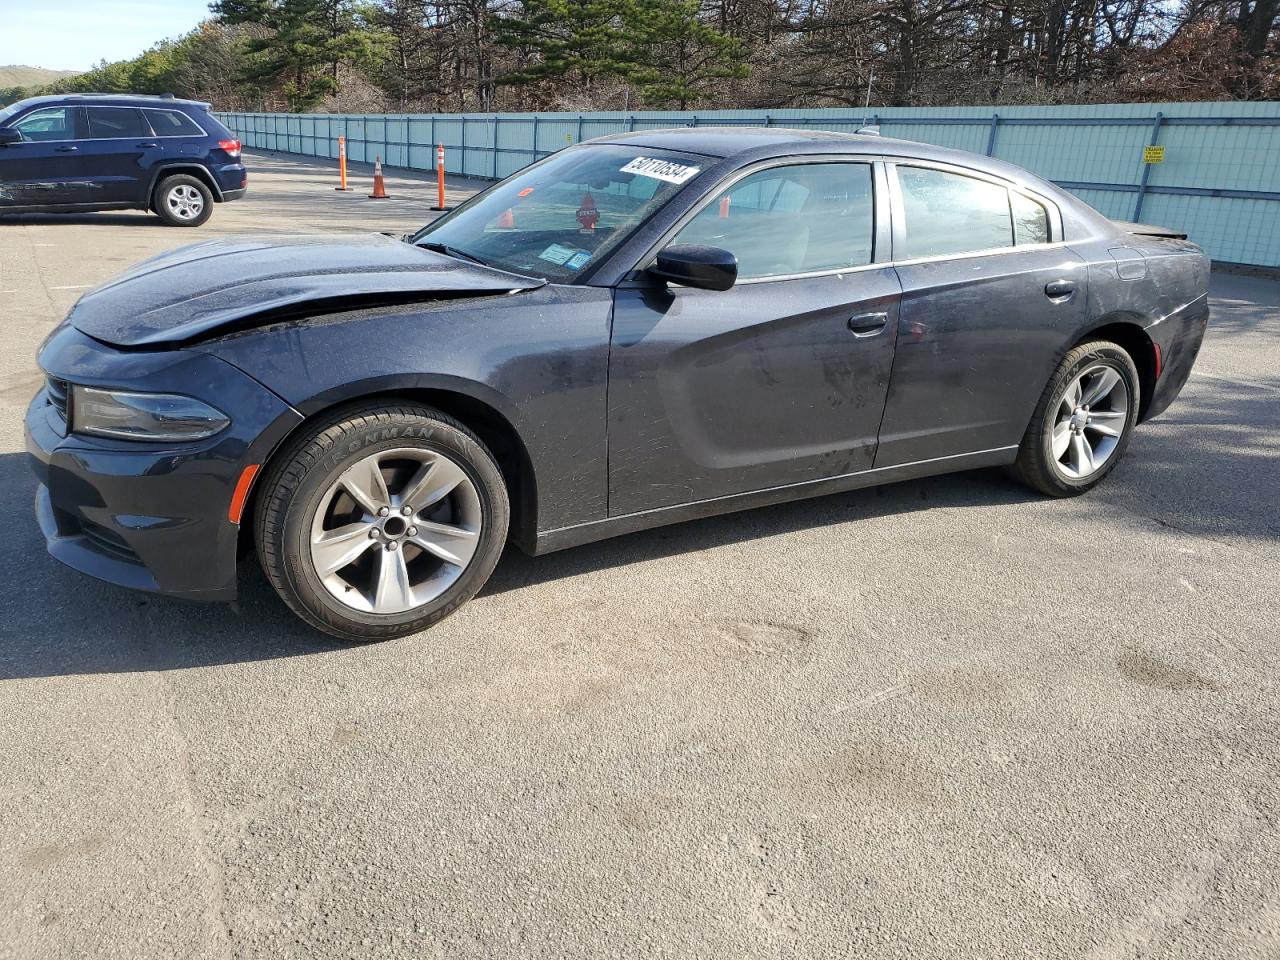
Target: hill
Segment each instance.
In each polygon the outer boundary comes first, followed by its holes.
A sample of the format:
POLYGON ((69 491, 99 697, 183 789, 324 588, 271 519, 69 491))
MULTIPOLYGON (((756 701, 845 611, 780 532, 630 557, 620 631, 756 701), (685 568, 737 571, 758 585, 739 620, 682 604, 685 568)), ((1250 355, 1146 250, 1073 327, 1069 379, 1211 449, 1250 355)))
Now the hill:
POLYGON ((0 88, 14 87, 18 86, 27 87, 33 87, 50 83, 56 80, 78 75, 79 71, 61 71, 23 65, 6 65, 0 67, 0 88))

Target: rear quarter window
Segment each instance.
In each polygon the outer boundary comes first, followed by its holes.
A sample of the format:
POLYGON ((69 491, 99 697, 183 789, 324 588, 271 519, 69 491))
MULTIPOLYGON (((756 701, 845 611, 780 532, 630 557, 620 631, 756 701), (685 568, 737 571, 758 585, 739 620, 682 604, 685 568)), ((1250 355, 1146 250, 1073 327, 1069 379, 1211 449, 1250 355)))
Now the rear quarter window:
POLYGON ((160 137, 173 136, 203 136, 204 132, 198 124, 185 114, 176 110, 144 109, 144 113, 149 121, 156 136, 160 137))

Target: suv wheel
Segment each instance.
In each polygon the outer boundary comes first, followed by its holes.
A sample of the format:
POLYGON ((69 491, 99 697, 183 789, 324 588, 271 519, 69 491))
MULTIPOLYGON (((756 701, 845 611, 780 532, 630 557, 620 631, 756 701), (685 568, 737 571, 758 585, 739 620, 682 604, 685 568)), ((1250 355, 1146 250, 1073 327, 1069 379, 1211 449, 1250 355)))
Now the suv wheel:
POLYGON ((462 424, 431 407, 391 401, 352 407, 313 427, 280 454, 263 483, 255 520, 260 559, 269 581, 294 612, 318 629, 349 640, 365 641, 397 638, 432 626, 474 596, 489 578, 504 547, 509 520, 509 498, 500 470, 484 444, 462 424))
POLYGON ((206 222, 212 214, 213 198, 209 188, 198 178, 184 173, 163 178, 155 189, 152 206, 156 213, 169 225, 187 227, 196 227, 206 222))

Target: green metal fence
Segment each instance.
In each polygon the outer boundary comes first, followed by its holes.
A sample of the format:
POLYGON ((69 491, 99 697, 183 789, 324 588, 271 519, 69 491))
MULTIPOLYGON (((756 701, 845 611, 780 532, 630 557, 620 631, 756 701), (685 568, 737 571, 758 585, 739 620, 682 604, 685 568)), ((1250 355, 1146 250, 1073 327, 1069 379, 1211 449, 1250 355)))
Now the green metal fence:
POLYGON ((424 170, 435 168, 435 144, 445 145, 447 172, 497 179, 565 146, 605 134, 677 126, 771 126, 849 131, 876 124, 884 134, 987 154, 1020 165, 1074 192, 1109 217, 1156 223, 1185 231, 1218 261, 1280 267, 1280 103, 1225 103, 1133 104, 1050 107, 982 107, 747 111, 429 115, 382 114, 372 115, 226 113, 217 115, 250 148, 335 158, 338 136, 345 136, 350 159, 424 170), (1162 162, 1144 162, 1144 147, 1164 147, 1162 162))

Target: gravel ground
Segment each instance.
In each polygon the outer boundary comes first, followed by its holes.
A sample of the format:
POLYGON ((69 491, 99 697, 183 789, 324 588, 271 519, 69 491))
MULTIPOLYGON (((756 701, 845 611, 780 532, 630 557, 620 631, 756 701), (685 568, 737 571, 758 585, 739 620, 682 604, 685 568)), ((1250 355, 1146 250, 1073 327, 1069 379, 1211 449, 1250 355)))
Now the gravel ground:
POLYGON ((363 648, 333 643, 305 630, 249 568, 239 609, 175 604, 96 584, 48 559, 31 512, 34 483, 22 456, 21 415, 38 382, 35 347, 81 293, 143 257, 209 236, 240 232, 408 230, 430 217, 431 180, 390 176, 391 202, 367 201, 368 171, 358 167, 354 195, 334 194, 332 167, 296 157, 253 155, 250 197, 220 208, 200 232, 174 230, 141 213, 0 219, 0 292, 11 346, 0 353, 0 500, 11 518, 0 575, 0 957, 478 957, 829 957, 1002 958, 1275 957, 1280 955, 1280 716, 1276 695, 1280 569, 1280 282, 1215 274, 1213 324, 1196 373, 1178 403, 1138 433, 1126 459, 1098 492, 1073 501, 1046 501, 988 471, 913 482, 643 533, 538 559, 509 554, 482 595, 428 635, 363 648))

